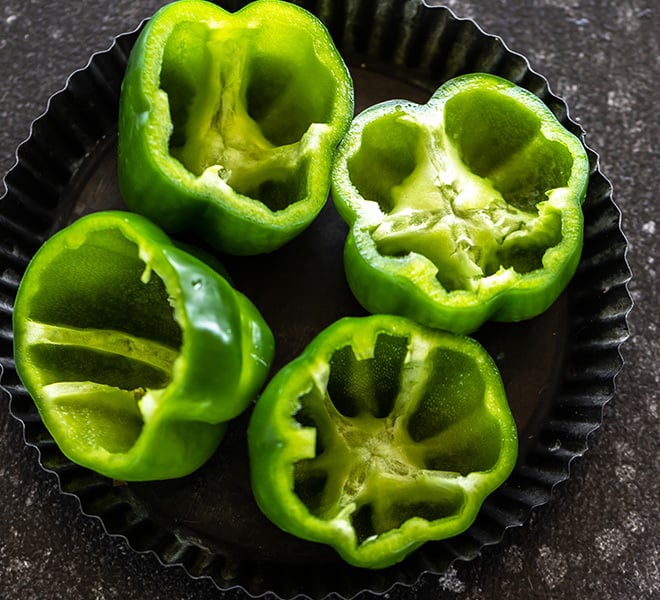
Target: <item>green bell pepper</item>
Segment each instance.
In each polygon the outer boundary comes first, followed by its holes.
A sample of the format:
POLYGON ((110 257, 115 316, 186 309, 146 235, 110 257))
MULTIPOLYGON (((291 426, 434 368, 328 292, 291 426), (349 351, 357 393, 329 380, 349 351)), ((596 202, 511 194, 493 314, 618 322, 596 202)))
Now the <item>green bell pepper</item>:
POLYGON ((337 209, 351 227, 345 246, 344 262, 349 285, 359 302, 370 312, 402 314, 427 325, 460 333, 475 331, 485 320, 516 321, 534 317, 549 308, 569 282, 579 262, 583 241, 583 203, 590 170, 587 154, 579 139, 566 130, 538 97, 506 80, 487 74, 471 74, 453 79, 441 86, 424 106, 400 99, 381 103, 359 114, 340 146, 333 171, 333 196, 337 209))
POLYGON ((426 541, 446 538, 462 532, 472 523, 485 497, 501 484, 512 471, 517 455, 517 434, 499 372, 491 358, 474 339, 424 327, 405 318, 386 314, 366 317, 341 319, 318 335, 300 356, 278 372, 258 399, 248 427, 248 440, 252 486, 259 508, 280 528, 302 538, 332 545, 348 563, 365 568, 381 568, 399 561, 426 541))
POLYGON ((353 116, 353 86, 351 77, 327 30, 318 19, 300 7, 279 0, 259 0, 232 14, 207 1, 181 0, 162 7, 145 26, 131 52, 122 87, 118 128, 118 173, 121 193, 128 208, 145 215, 170 233, 192 232, 221 251, 242 255, 269 252, 293 238, 311 223, 328 199, 332 157, 353 116))
POLYGON ((258 393, 268 373, 274 350, 273 335, 254 305, 205 263, 173 245, 163 231, 140 215, 109 211, 84 216, 46 241, 31 260, 18 288, 13 314, 14 353, 17 372, 36 405, 44 423, 68 459, 114 479, 134 481, 173 478, 190 473, 207 460, 220 443, 228 421, 242 412, 258 393))

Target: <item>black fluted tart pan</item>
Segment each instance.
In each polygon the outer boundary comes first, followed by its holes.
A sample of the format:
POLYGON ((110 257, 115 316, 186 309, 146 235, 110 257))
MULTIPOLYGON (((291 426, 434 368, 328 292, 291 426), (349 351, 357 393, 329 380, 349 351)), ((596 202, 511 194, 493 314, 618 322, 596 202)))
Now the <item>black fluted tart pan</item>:
MULTIPOLYGON (((380 593, 397 586, 413 585, 425 572, 444 573, 454 561, 474 559, 486 545, 499 544, 508 528, 524 525, 533 509, 550 501, 553 488, 570 477, 572 461, 587 451, 590 435, 600 427, 603 408, 615 392, 615 377, 622 367, 620 346, 628 337, 627 315, 632 304, 627 285, 631 275, 626 259, 626 244, 610 183, 600 171, 597 154, 587 147, 592 169, 585 204, 585 239, 582 261, 569 287, 546 313, 529 321, 512 324, 486 324, 475 334, 498 363, 520 435, 519 463, 506 483, 486 500, 473 527, 455 538, 427 544, 394 567, 372 572, 349 567, 327 548, 289 536, 271 525, 257 508, 250 491, 245 432, 249 413, 233 422, 219 450, 206 465, 185 479, 121 485, 69 462, 58 449, 17 376, 13 363, 12 306, 22 273, 38 246, 57 230, 89 211, 124 207, 117 187, 116 156, 118 98, 128 55, 140 29, 117 37, 109 49, 93 55, 86 67, 72 74, 63 89, 50 99, 45 113, 32 124, 29 138, 18 147, 16 164, 5 177, 6 193, 0 201, 0 357, 2 394, 9 402, 11 414, 23 424, 26 443, 38 449, 41 466, 55 475, 63 492, 78 497, 83 513, 99 518, 110 535, 123 536, 134 550, 154 552, 164 565, 182 565, 192 577, 209 577, 219 589, 240 588, 253 597, 270 592, 284 599, 300 595, 316 599, 333 593, 348 599, 363 590, 380 593)), ((584 131, 570 118, 564 101, 552 93, 545 78, 532 70, 524 57, 509 50, 499 37, 486 34, 472 20, 458 19, 447 7, 428 7, 417 0, 296 1, 325 22, 354 77, 357 110, 392 97, 422 102, 446 79, 468 72, 488 72, 502 76, 538 95, 568 129, 584 140, 584 131)), ((261 257, 221 257, 235 285, 257 305, 276 335, 277 354, 273 372, 300 352, 316 333, 342 316, 363 314, 346 285, 341 254, 347 229, 330 202, 306 233, 278 251, 261 257)), ((218 4, 233 11, 245 3, 227 1, 218 4)))

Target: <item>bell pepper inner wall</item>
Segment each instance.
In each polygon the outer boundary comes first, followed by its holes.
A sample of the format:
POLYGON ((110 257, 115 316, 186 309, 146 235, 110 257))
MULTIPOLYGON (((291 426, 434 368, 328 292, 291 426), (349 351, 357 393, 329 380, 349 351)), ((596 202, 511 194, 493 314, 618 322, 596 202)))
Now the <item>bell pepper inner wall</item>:
POLYGON ((306 135, 331 120, 335 85, 332 73, 315 54, 312 40, 295 31, 272 28, 252 29, 227 23, 217 29, 203 23, 185 21, 175 26, 165 45, 160 77, 161 88, 168 96, 173 129, 170 141, 170 153, 195 175, 200 177, 208 168, 216 168, 218 176, 239 193, 259 201, 275 212, 306 197, 309 154, 300 151, 306 135), (297 35, 294 45, 286 36, 297 35), (315 77, 312 85, 309 74, 315 77))
POLYGON ((485 410, 485 384, 478 365, 473 358, 450 349, 437 348, 421 362, 409 358, 409 338, 380 333, 377 338, 372 358, 358 359, 350 346, 339 349, 332 354, 326 390, 316 386, 300 398, 300 408, 295 417, 300 425, 316 429, 315 457, 296 462, 294 466, 294 491, 314 516, 324 519, 334 519, 354 505, 350 518, 359 544, 399 526, 416 516, 431 521, 456 516, 466 502, 465 493, 450 482, 456 477, 494 468, 502 451, 498 419, 485 410), (439 484, 437 479, 423 477, 430 471, 446 475, 447 485, 439 484))
POLYGON ((521 275, 542 268, 544 253, 562 240, 561 212, 546 202, 551 191, 568 185, 573 159, 568 149, 543 135, 540 117, 522 108, 516 100, 488 90, 468 90, 457 94, 446 102, 443 117, 437 122, 424 116, 410 117, 402 104, 364 126, 359 147, 348 163, 349 178, 362 197, 375 202, 384 216, 369 230, 379 252, 385 256, 402 256, 412 252, 425 256, 437 267, 437 279, 446 291, 478 289, 484 277, 497 277, 502 270, 512 268, 521 275))
POLYGON ((139 258, 137 246, 117 230, 95 231, 95 236, 55 256, 42 277, 49 293, 34 293, 28 335, 35 342, 28 345, 28 358, 41 378, 48 411, 58 413, 57 420, 64 425, 69 421, 68 430, 80 438, 76 443, 94 448, 99 446, 112 453, 130 450, 140 434, 144 422, 137 403, 148 389, 155 390, 167 387, 182 341, 181 329, 175 321, 164 284, 156 274, 147 270, 144 262, 139 258))

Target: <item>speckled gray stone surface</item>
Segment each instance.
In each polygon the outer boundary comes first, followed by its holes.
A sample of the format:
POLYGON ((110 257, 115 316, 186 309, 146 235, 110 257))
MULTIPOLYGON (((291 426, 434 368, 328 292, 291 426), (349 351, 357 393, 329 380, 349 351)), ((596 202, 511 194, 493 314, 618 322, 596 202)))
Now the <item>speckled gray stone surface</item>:
MULTIPOLYGON (((618 379, 618 394, 605 410, 604 426, 593 437, 589 453, 576 463, 571 480, 559 487, 550 505, 536 512, 530 523, 507 536, 505 542, 470 564, 459 564, 441 577, 425 576, 413 590, 388 594, 391 599, 416 598, 489 599, 530 598, 619 600, 660 598, 659 534, 660 506, 658 389, 660 384, 659 295, 655 261, 660 257, 660 204, 657 200, 660 127, 657 108, 660 86, 660 6, 652 0, 455 0, 447 3, 458 15, 475 18, 485 30, 501 36, 512 49, 527 55, 533 68, 547 76, 554 92, 566 98, 572 116, 586 129, 588 144, 600 154, 602 171, 612 180, 629 242, 629 259, 634 275, 630 288, 637 304, 630 318, 632 338, 624 347, 625 368, 618 379)), ((21 429, 0 405, 0 599, 173 599, 244 598, 240 592, 221 593, 209 582, 191 580, 181 568, 163 568, 153 556, 133 553, 122 540, 108 537, 96 520, 81 516, 76 500, 60 493, 54 478, 40 469, 35 452, 24 446, 21 429)), ((15 148, 29 133, 29 123, 44 110, 49 96, 63 86, 68 73, 85 65, 91 52, 106 48, 115 34, 131 29, 163 3, 156 0, 59 0, 3 0, 0 11, 0 174, 13 165, 15 148)))

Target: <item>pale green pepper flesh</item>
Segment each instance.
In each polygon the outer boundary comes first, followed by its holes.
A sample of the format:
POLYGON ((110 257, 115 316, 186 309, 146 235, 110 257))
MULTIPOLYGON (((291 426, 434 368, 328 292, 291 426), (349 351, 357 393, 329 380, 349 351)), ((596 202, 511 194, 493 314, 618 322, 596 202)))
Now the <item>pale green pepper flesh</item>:
POLYGON ((306 191, 306 172, 312 157, 310 150, 331 119, 334 84, 332 74, 315 55, 311 40, 307 34, 294 38, 288 46, 270 36, 266 45, 265 36, 255 29, 248 29, 243 23, 235 25, 229 20, 222 27, 214 28, 205 23, 183 21, 174 28, 166 42, 161 69, 161 89, 168 95, 173 128, 169 152, 198 178, 208 170, 238 193, 263 203, 272 210, 280 210, 304 198, 306 191), (314 85, 310 86, 306 73, 315 73, 314 85))
POLYGON ((520 275, 542 267, 542 255, 561 240, 561 215, 558 209, 548 204, 546 194, 567 184, 573 161, 570 151, 558 142, 545 138, 540 130, 541 119, 532 113, 522 112, 516 101, 485 91, 476 90, 457 94, 445 105, 444 124, 433 127, 399 111, 384 116, 364 127, 360 149, 349 161, 349 175, 364 199, 377 201, 385 217, 370 231, 380 253, 392 256, 415 252, 426 257, 436 265, 438 279, 446 290, 477 290, 482 278, 493 276, 501 269, 513 268, 520 275), (374 170, 385 175, 373 177, 374 170))

